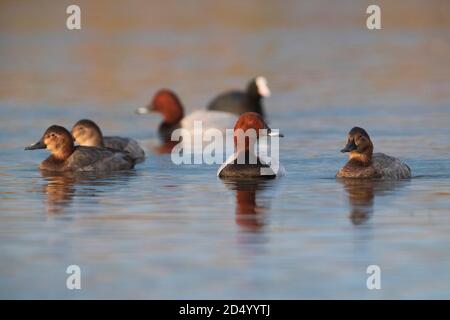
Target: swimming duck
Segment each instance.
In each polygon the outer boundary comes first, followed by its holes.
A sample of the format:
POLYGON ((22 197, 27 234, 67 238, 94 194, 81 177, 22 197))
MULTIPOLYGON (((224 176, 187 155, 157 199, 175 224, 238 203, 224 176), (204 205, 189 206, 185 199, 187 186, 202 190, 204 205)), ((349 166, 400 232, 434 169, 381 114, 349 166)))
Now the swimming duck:
POLYGON ((263 133, 273 137, 284 137, 278 131, 274 131, 270 129, 263 119, 261 115, 255 112, 248 112, 241 115, 235 125, 234 130, 234 143, 235 153, 217 170, 217 176, 221 178, 260 178, 267 179, 274 178, 278 175, 283 175, 285 171, 283 167, 278 163, 277 159, 271 159, 261 154, 257 155, 254 152, 256 142, 263 133), (245 143, 239 142, 239 137, 243 137, 243 133, 247 134, 249 129, 255 130, 255 135, 251 136, 245 137, 245 143), (265 128, 265 132, 259 131, 265 128))
POLYGON ((245 91, 239 91, 235 90, 223 93, 219 95, 211 101, 207 108, 210 110, 217 110, 224 111, 240 115, 246 112, 255 112, 264 117, 265 116, 262 104, 262 97, 270 97, 270 91, 268 87, 266 78, 260 76, 253 79, 249 82, 245 91))
POLYGON ((411 171, 409 167, 398 159, 381 153, 373 153, 373 145, 367 132, 363 129, 359 127, 353 127, 348 134, 347 145, 340 152, 349 152, 349 160, 346 165, 339 170, 336 177, 341 178, 363 178, 394 179, 405 179, 411 177, 411 171))
POLYGON ((161 89, 154 96, 151 103, 147 107, 143 107, 136 110, 137 114, 146 114, 150 112, 158 112, 162 114, 163 120, 159 127, 158 132, 162 141, 168 141, 173 131, 180 128, 187 129, 190 133, 194 133, 194 123, 197 121, 201 121, 203 131, 207 130, 211 128, 215 128, 220 130, 224 133, 227 128, 232 128, 237 119, 237 116, 226 112, 206 110, 199 110, 195 111, 188 116, 184 116, 184 109, 179 98, 173 91, 166 89, 161 89))
POLYGON ((86 119, 82 119, 74 125, 71 131, 72 135, 78 144, 82 146, 101 147, 109 148, 127 153, 137 163, 144 161, 145 157, 145 153, 136 141, 130 138, 111 136, 104 137, 100 128, 94 121, 86 119))
POLYGON ((68 130, 61 126, 53 125, 47 129, 42 137, 37 143, 25 148, 24 150, 47 149, 53 154, 40 164, 40 169, 50 171, 74 171, 78 172, 83 171, 111 171, 132 169, 134 166, 134 160, 123 152, 115 151, 110 149, 94 147, 74 146, 74 141, 72 136, 68 130))

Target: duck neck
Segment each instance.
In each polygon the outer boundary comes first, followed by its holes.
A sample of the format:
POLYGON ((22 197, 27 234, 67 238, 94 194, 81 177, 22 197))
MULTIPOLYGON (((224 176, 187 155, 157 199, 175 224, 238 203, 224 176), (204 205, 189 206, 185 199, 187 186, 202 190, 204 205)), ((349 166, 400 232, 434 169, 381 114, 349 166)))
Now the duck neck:
POLYGON ((100 135, 96 136, 94 139, 96 146, 103 147, 104 147, 104 141, 103 136, 100 132, 100 135))
POLYGON ((158 132, 160 140, 165 143, 170 143, 172 142, 171 139, 172 132, 177 129, 180 128, 180 124, 179 122, 174 124, 167 123, 164 121, 159 125, 158 132))
POLYGON ((165 114, 164 117, 162 124, 166 126, 174 126, 178 125, 183 118, 184 116, 182 111, 180 114, 176 116, 174 115, 165 114))
POLYGON ((183 119, 184 115, 183 107, 179 103, 177 104, 173 104, 165 107, 162 112, 163 118, 163 125, 169 126, 173 126, 179 124, 182 119, 183 119))
POLYGON ((349 163, 360 166, 366 167, 371 165, 372 163, 372 152, 361 153, 353 151, 353 152, 350 153, 349 158, 349 163))
POLYGON ((60 146, 57 150, 53 150, 52 153, 54 159, 58 160, 63 161, 70 157, 70 156, 74 151, 74 146, 72 145, 63 145, 65 146, 60 146))

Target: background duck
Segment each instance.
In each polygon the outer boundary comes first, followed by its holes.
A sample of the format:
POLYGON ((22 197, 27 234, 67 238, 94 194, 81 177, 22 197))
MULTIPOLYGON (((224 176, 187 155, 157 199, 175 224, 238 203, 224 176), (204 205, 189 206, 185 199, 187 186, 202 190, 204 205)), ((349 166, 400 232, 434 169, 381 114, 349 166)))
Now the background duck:
POLYGON ((71 131, 72 135, 77 143, 82 146, 104 147, 125 152, 137 163, 144 161, 145 157, 145 152, 134 139, 115 136, 108 136, 104 137, 100 128, 94 121, 87 119, 82 119, 74 125, 71 131))
POLYGON ((234 141, 235 153, 217 170, 217 176, 221 178, 252 178, 269 179, 274 178, 278 175, 283 175, 285 171, 276 159, 272 159, 254 153, 255 145, 260 136, 260 129, 266 129, 269 136, 273 136, 284 137, 278 132, 272 131, 258 113, 252 112, 247 112, 240 116, 234 128, 234 141), (239 131, 245 133, 250 129, 256 130, 256 134, 253 138, 251 135, 247 136, 244 143, 239 142, 239 131), (262 172, 265 170, 264 175, 262 172))
POLYGON ((173 91, 166 89, 161 89, 156 93, 151 102, 147 107, 143 107, 136 110, 137 114, 146 114, 150 112, 157 112, 161 113, 163 117, 163 121, 158 128, 158 132, 162 141, 168 141, 173 131, 179 128, 182 128, 187 130, 193 134, 195 121, 202 121, 202 128, 205 130, 212 128, 218 129, 225 133, 226 128, 232 128, 237 120, 237 116, 227 112, 207 110, 197 110, 187 116, 184 116, 184 109, 179 98, 173 91))
POLYGON ((349 152, 349 160, 346 165, 339 170, 336 177, 341 178, 368 178, 391 179, 405 179, 411 177, 411 171, 409 167, 398 159, 382 153, 377 153, 373 154, 373 145, 367 132, 363 129, 359 127, 354 127, 349 131, 347 145, 340 152, 349 152))
POLYGON ((268 87, 266 78, 261 76, 260 76, 253 79, 249 82, 245 91, 241 91, 235 90, 226 92, 219 95, 210 102, 208 106, 208 110, 217 110, 224 111, 240 115, 246 112, 255 112, 264 117, 265 115, 262 104, 262 99, 265 97, 269 97, 271 93, 268 87))
POLYGON ((40 164, 40 169, 44 170, 61 172, 62 171, 111 171, 132 169, 134 166, 134 160, 125 153, 104 148, 92 147, 74 146, 74 141, 72 136, 68 130, 61 126, 53 125, 47 129, 42 137, 37 143, 25 148, 24 150, 47 149, 53 154, 40 164))

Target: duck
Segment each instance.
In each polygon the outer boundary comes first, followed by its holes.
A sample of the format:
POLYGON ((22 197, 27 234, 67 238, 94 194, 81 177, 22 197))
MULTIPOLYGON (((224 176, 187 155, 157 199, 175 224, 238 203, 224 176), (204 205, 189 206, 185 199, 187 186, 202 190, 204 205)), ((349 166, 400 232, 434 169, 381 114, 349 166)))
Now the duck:
POLYGON ((285 174, 285 168, 274 158, 270 158, 261 154, 256 155, 254 150, 256 143, 263 134, 272 137, 283 137, 278 130, 272 130, 266 123, 260 114, 253 112, 246 112, 241 115, 234 126, 234 148, 235 152, 221 166, 217 172, 217 176, 222 179, 271 179, 285 174), (251 129, 256 130, 253 136, 247 131, 251 129), (242 134, 246 134, 245 143, 242 142, 242 134))
POLYGON ((411 178, 411 171, 410 167, 398 159, 382 153, 373 153, 373 144, 366 130, 360 127, 354 127, 348 132, 347 145, 340 151, 344 153, 349 153, 349 161, 337 172, 336 177, 339 178, 351 178, 368 179, 372 178, 377 179, 389 179, 394 180, 411 178))
POLYGON ((145 107, 138 108, 136 111, 137 114, 146 114, 152 112, 157 112, 163 115, 163 120, 159 126, 158 131, 160 138, 163 142, 169 141, 172 134, 176 129, 183 129, 193 135, 194 133, 195 124, 201 120, 202 128, 205 131, 211 128, 217 129, 224 133, 225 133, 227 128, 232 128, 238 117, 227 112, 210 110, 197 110, 186 116, 184 114, 184 108, 179 98, 175 92, 169 89, 162 89, 156 92, 150 104, 145 107))
POLYGON ((97 147, 102 148, 107 148, 124 152, 128 154, 136 163, 142 163, 145 159, 145 151, 139 146, 138 142, 130 138, 114 136, 108 136, 104 137, 100 128, 94 121, 87 119, 81 119, 72 127, 71 133, 76 142, 81 146, 97 147))
POLYGON ((267 78, 259 76, 250 80, 245 91, 234 90, 222 93, 213 99, 208 105, 207 109, 229 112, 238 115, 240 115, 246 112, 255 112, 259 114, 263 117, 266 117, 262 103, 263 98, 271 96, 271 92, 268 86, 267 78))
POLYGON ((133 168, 135 164, 134 160, 125 153, 109 149, 96 147, 74 146, 74 140, 70 132, 64 127, 57 125, 51 125, 45 132, 40 140, 34 144, 24 148, 27 150, 46 149, 52 152, 50 156, 40 164, 39 168, 42 170, 57 172, 84 172, 88 171, 92 172, 99 171, 103 172, 123 170, 128 170, 133 168))

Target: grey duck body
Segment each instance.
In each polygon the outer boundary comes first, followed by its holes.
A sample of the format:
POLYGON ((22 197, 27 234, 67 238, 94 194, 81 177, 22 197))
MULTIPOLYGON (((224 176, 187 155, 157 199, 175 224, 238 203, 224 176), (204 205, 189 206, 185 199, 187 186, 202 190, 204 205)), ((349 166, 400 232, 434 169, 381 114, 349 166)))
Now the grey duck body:
POLYGON ((127 153, 130 157, 134 159, 135 163, 139 163, 144 161, 145 157, 145 153, 143 149, 139 146, 138 142, 133 139, 115 136, 103 137, 103 142, 105 147, 108 148, 120 151, 127 153))
POLYGON ((382 153, 374 153, 372 157, 371 164, 368 166, 361 166, 358 162, 350 160, 347 164, 338 171, 336 177, 341 178, 358 178, 362 179, 366 178, 387 179, 398 180, 411 178, 411 170, 408 165, 407 165, 398 159, 382 153))
POLYGON ((66 160, 59 160, 52 155, 41 163, 40 169, 44 170, 61 172, 65 171, 80 172, 94 172, 92 171, 104 172, 124 170, 128 170, 133 168, 135 163, 131 157, 124 153, 104 148, 78 146, 66 160))

